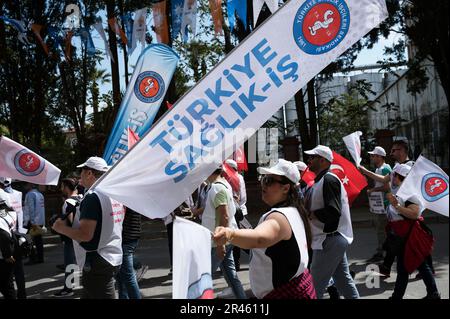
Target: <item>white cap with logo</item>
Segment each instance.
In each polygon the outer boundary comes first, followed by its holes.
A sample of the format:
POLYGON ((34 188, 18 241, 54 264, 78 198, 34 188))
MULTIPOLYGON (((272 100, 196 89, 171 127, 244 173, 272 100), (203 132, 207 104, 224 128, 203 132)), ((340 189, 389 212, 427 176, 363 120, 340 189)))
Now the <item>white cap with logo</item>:
POLYGON ((237 161, 235 161, 232 159, 228 159, 224 162, 227 164, 231 167, 236 170, 238 170, 238 166, 236 162, 237 161))
POLYGON ((331 150, 329 147, 321 145, 319 145, 314 148, 314 149, 306 151, 305 152, 306 154, 311 155, 317 155, 323 158, 324 158, 330 162, 333 162, 333 155, 331 150))
POLYGON ((81 168, 85 167, 97 170, 98 171, 105 172, 111 167, 109 167, 104 159, 100 157, 90 157, 86 162, 77 166, 77 168, 81 168))
POLYGON ((295 184, 299 183, 300 178, 300 174, 295 164, 289 161, 283 159, 279 159, 277 163, 273 166, 269 168, 267 167, 258 167, 257 172, 263 175, 270 174, 272 174, 282 176, 284 176, 294 183, 295 184))
POLYGON ((394 172, 404 177, 406 177, 410 171, 411 170, 411 166, 404 164, 396 164, 394 168, 394 172))
POLYGON ((295 164, 298 170, 303 172, 304 171, 307 169, 307 164, 303 163, 305 162, 300 161, 296 161, 295 163, 294 161, 294 166, 295 164))
POLYGON ((369 151, 368 154, 374 155, 378 155, 381 156, 386 157, 386 153, 384 149, 380 146, 376 146, 373 151, 369 151))

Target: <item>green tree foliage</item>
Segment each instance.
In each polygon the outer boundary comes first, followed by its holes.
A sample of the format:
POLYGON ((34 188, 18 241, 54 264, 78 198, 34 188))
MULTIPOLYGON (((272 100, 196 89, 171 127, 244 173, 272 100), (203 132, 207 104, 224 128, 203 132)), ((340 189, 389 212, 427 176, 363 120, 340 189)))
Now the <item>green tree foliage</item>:
POLYGON ((372 136, 373 132, 368 131, 368 110, 372 109, 371 102, 368 98, 369 94, 375 93, 371 89, 371 84, 363 80, 359 80, 350 85, 348 92, 338 97, 330 99, 328 102, 318 105, 320 136, 321 144, 327 145, 332 149, 338 152, 344 152, 346 148, 344 143, 342 137, 360 130, 363 134, 361 140, 363 145, 369 143, 372 136))

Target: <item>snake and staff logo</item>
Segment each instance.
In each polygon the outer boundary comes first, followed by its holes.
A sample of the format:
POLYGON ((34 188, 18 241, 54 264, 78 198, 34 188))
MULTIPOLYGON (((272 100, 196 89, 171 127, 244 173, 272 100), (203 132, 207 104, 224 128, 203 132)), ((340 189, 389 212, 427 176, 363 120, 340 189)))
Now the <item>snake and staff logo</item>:
POLYGON ((17 171, 26 176, 35 176, 41 173, 45 166, 45 160, 39 157, 35 154, 26 149, 23 149, 16 154, 14 160, 14 164, 17 171))
POLYGON ((301 50, 308 54, 315 55, 326 53, 336 47, 345 37, 348 31, 350 23, 350 12, 345 0, 307 0, 298 10, 294 20, 293 31, 295 41, 301 50))
POLYGON ((135 83, 134 88, 134 92, 136 96, 141 102, 148 103, 153 103, 161 98, 165 90, 165 85, 162 77, 158 73, 151 71, 145 71, 139 75, 135 83))
POLYGON ((432 173, 425 175, 422 179, 421 191, 423 196, 427 201, 432 202, 436 201, 449 194, 449 183, 446 177, 440 174, 436 173, 432 173))

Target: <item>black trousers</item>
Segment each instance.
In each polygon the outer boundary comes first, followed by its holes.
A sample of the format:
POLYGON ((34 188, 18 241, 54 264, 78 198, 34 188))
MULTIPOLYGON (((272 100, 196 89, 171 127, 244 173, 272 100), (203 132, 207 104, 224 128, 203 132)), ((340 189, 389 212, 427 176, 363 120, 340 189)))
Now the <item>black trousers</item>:
POLYGON ((0 258, 0 292, 6 300, 7 299, 16 299, 16 294, 14 286, 13 277, 13 273, 14 265, 10 263, 8 263, 4 260, 0 258))
POLYGON ((117 295, 115 289, 115 283, 114 278, 121 266, 113 266, 97 253, 87 253, 86 260, 82 275, 83 290, 82 299, 117 299, 117 295))
POLYGON ((16 262, 15 260, 13 272, 14 274, 15 280, 17 287, 17 298, 20 299, 26 299, 27 297, 25 285, 24 270, 22 257, 19 252, 18 256, 15 256, 16 262))

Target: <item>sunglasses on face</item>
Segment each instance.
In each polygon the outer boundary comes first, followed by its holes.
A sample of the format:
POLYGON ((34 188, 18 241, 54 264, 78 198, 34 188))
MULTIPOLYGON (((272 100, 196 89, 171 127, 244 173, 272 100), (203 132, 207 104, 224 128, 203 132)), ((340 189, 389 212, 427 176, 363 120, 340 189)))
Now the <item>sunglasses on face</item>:
POLYGON ((278 183, 283 185, 286 184, 288 184, 280 179, 275 178, 277 177, 267 175, 263 175, 261 179, 261 184, 266 186, 270 186, 274 184, 274 183, 278 183))

